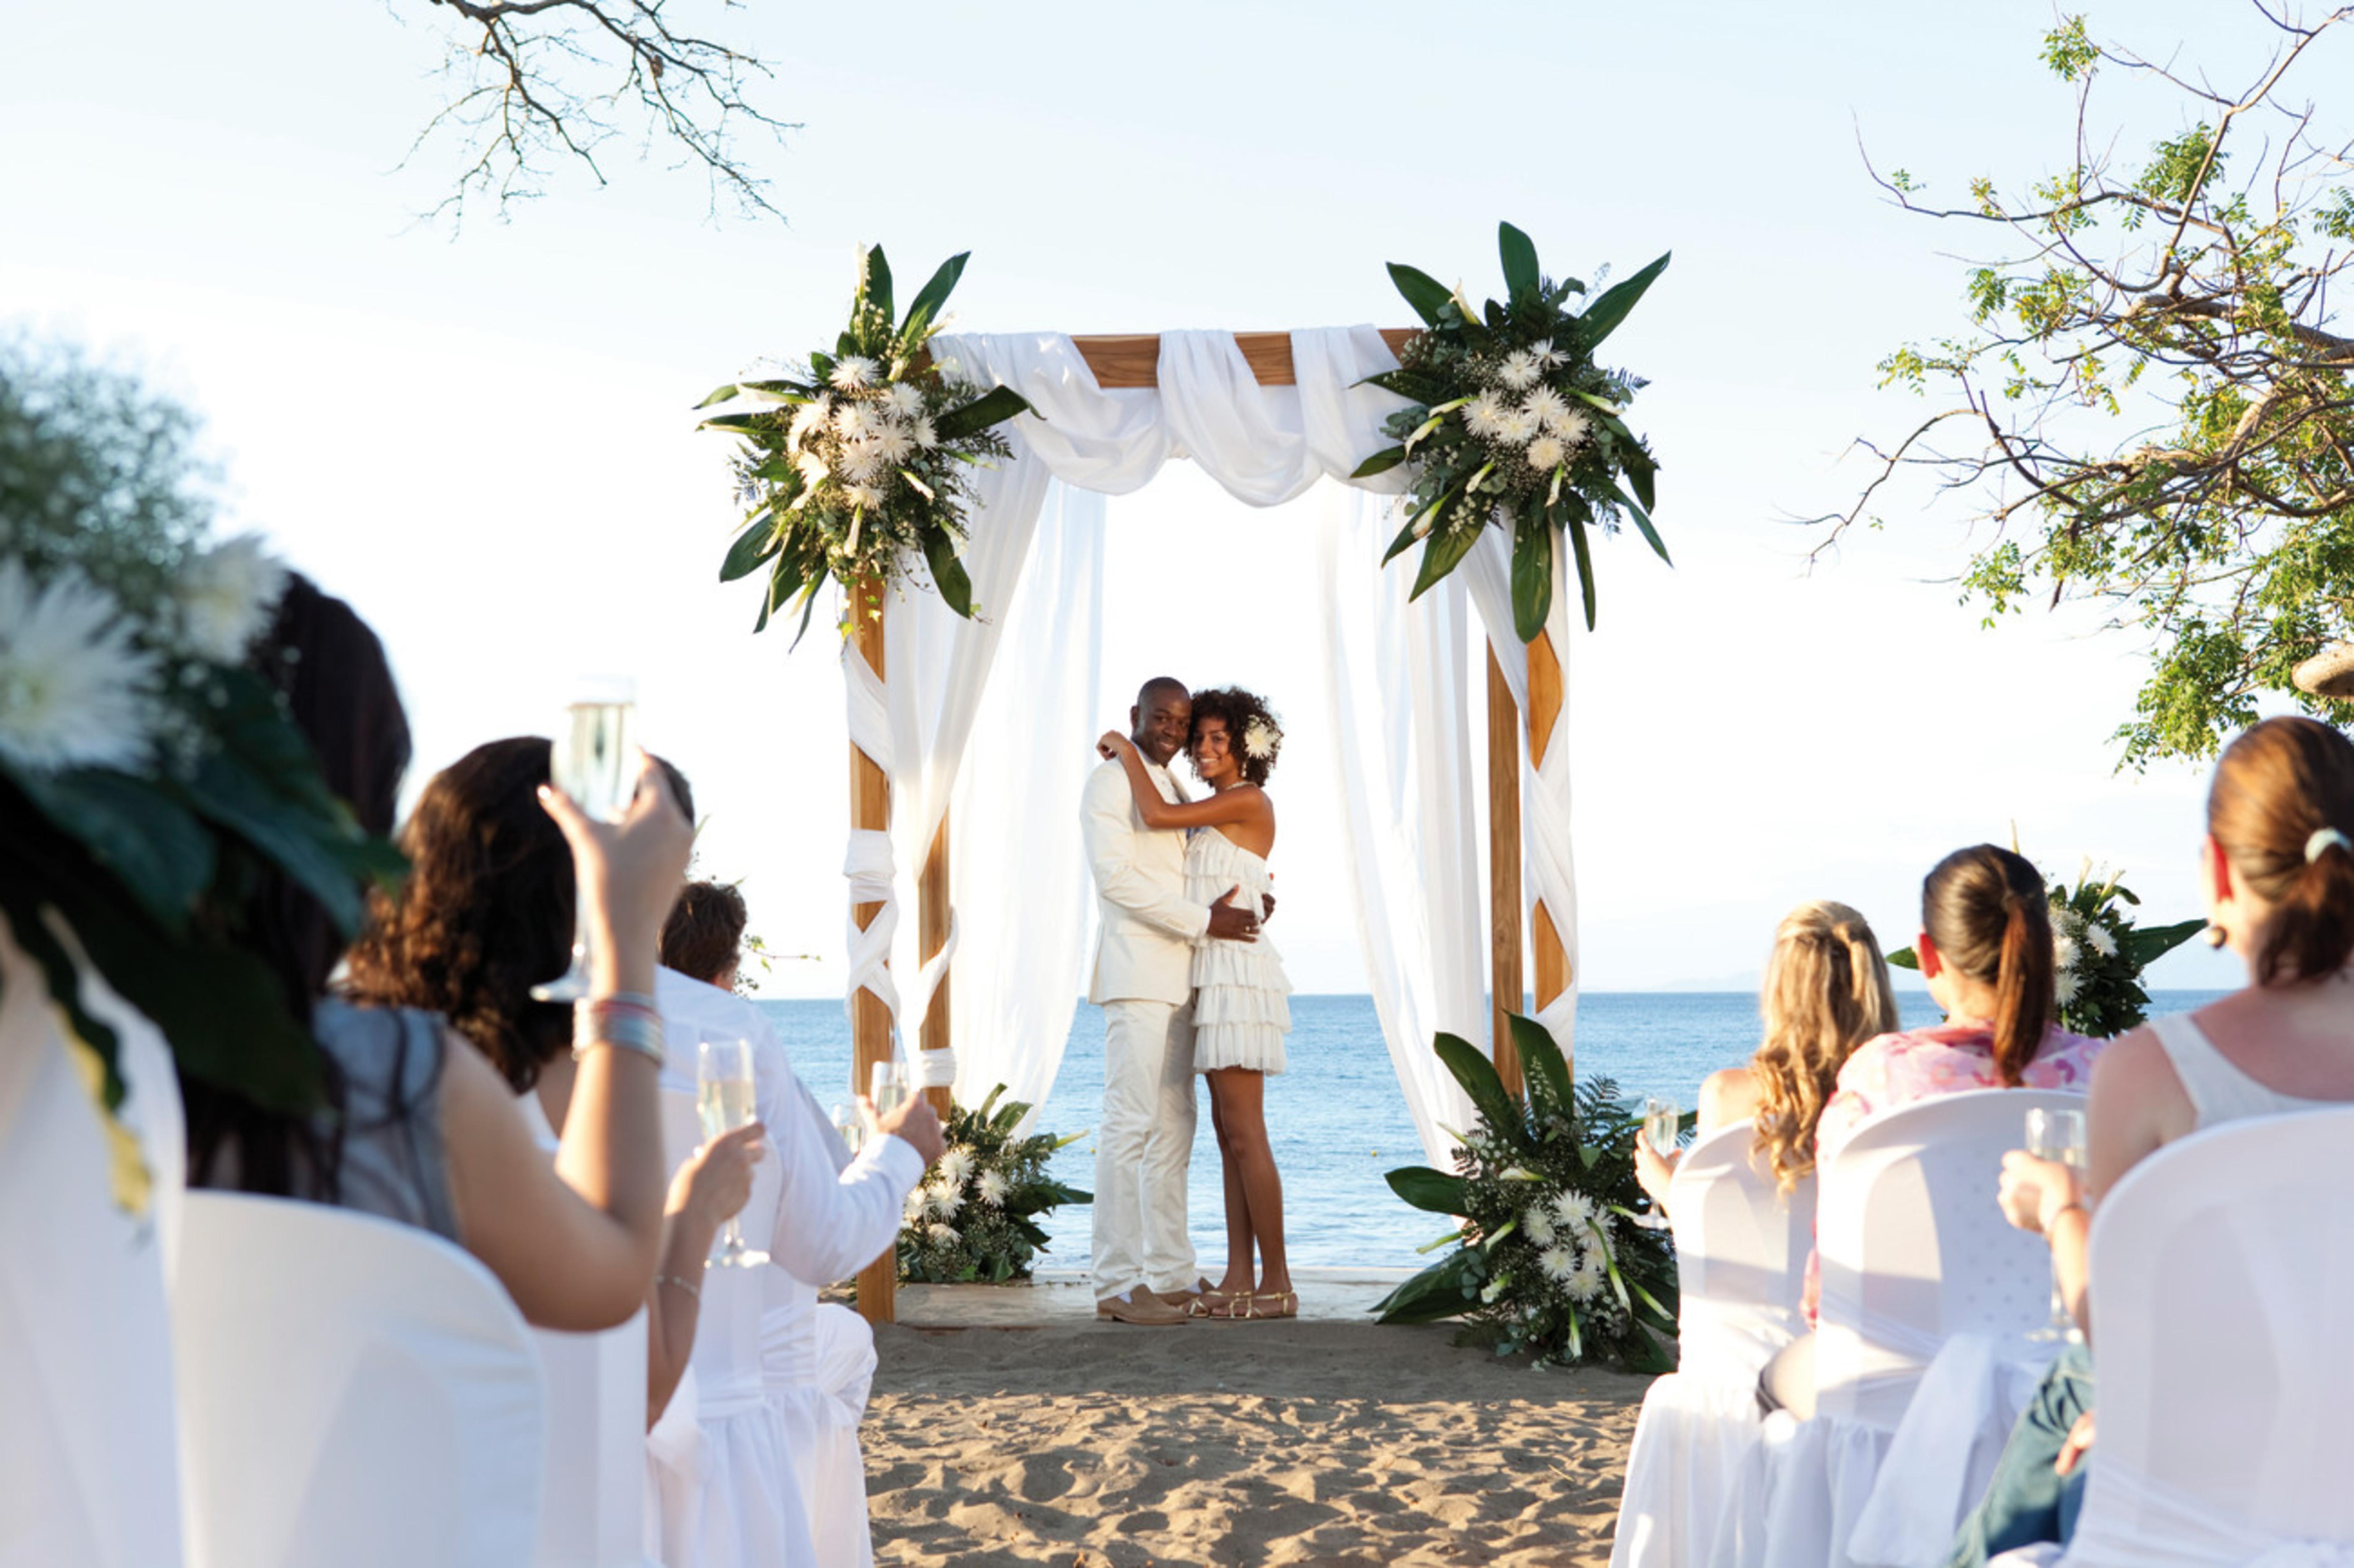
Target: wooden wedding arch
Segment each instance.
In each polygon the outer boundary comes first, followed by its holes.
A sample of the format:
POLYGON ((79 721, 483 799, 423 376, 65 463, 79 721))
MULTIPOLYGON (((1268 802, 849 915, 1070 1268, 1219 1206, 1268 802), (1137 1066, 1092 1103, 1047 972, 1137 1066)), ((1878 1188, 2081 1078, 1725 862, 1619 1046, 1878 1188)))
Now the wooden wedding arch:
MULTIPOLYGON (((1523 994, 1521 789, 1522 715, 1491 649, 1488 658, 1491 1056, 1508 1088, 1521 1091, 1521 1066, 1506 1019, 1523 994)), ((1070 340, 1105 390, 1158 387, 1159 334, 1079 336, 1070 340)), ((1525 736, 1532 769, 1543 764, 1563 707, 1563 668, 1550 632, 1543 631, 1529 645, 1525 736)), ((947 944, 949 928, 949 819, 944 815, 918 875, 918 959, 928 963, 947 944)), ((853 1094, 864 1091, 873 1065, 894 1059, 891 1011, 874 992, 861 987, 852 999, 853 1094)), ((1571 964, 1554 917, 1540 899, 1528 924, 1536 1008, 1542 1012, 1569 988, 1571 964)), ((886 773, 854 744, 849 747, 851 828, 888 832, 893 796, 886 773)), ((1291 335, 1285 332, 1234 334, 1235 345, 1261 386, 1296 386, 1291 335)), ((896 1320, 896 1245, 856 1275, 858 1308, 871 1323, 896 1320)), ((880 616, 853 616, 850 641, 878 679, 887 680, 885 621, 880 616)), ((950 1049, 949 974, 943 973, 920 1028, 921 1050, 950 1049)), ((852 917, 863 931, 885 907, 880 902, 854 905, 852 917)), ((1394 353, 1422 329, 1381 329, 1394 353)), ((925 1092, 943 1118, 949 1114, 950 1090, 938 1086, 925 1092)), ((883 585, 869 582, 857 596, 881 600, 883 585)))

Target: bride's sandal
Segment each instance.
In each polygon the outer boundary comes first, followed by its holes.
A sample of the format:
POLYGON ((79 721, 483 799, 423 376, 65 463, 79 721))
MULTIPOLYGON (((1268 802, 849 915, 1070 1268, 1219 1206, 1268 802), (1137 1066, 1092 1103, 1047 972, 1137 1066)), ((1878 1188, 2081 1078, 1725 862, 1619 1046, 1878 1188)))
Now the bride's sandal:
POLYGON ((1232 1303, 1243 1293, 1231 1292, 1211 1285, 1204 1279, 1196 1294, 1185 1303, 1185 1315, 1191 1319, 1224 1320, 1231 1315, 1232 1303))
POLYGON ((1244 1299, 1246 1309, 1239 1315, 1251 1320, 1295 1319, 1298 1314, 1298 1300, 1296 1292, 1288 1290, 1278 1292, 1254 1292, 1244 1299))

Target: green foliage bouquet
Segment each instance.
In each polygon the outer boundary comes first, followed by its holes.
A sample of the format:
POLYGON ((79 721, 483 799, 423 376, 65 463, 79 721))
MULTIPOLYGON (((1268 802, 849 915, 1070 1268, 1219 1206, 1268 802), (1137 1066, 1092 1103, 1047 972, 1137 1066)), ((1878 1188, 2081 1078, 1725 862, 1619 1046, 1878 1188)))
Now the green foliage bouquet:
POLYGON ((1048 1239, 1035 1217, 1064 1204, 1090 1202, 1093 1194, 1064 1186, 1046 1176, 1046 1165, 1053 1153, 1086 1134, 1059 1138, 1044 1133, 1016 1140, 1013 1132, 1032 1107, 1023 1102, 997 1103, 1006 1089, 1001 1083, 977 1109, 955 1107, 946 1130, 946 1149, 928 1181, 908 1193, 897 1248, 900 1279, 917 1283, 997 1283, 1030 1278, 1034 1254, 1047 1250, 1048 1239))
POLYGON ((1569 295, 1587 292, 1583 281, 1545 278, 1529 236, 1508 223, 1500 226, 1500 248, 1508 299, 1475 310, 1465 296, 1411 267, 1390 263, 1391 278, 1426 326, 1405 344, 1399 368, 1367 379, 1411 400, 1386 426, 1401 441, 1365 461, 1358 478, 1407 463, 1412 480, 1408 521, 1388 550, 1386 563, 1419 541, 1426 545, 1413 593, 1417 597, 1456 569, 1490 522, 1511 531, 1515 628, 1524 642, 1537 638, 1550 611, 1556 540, 1565 533, 1573 548, 1589 630, 1594 626, 1596 601, 1586 528, 1615 530, 1620 515, 1629 516, 1663 561, 1669 556, 1650 520, 1657 463, 1621 418, 1643 379, 1597 365, 1594 354, 1668 266, 1665 254, 1575 313, 1563 308, 1569 295))
POLYGON ((1633 1150, 1641 1116, 1617 1102, 1616 1084, 1598 1077, 1575 1088, 1559 1050, 1541 1024, 1515 1015, 1510 1026, 1527 1076, 1526 1097, 1509 1094, 1490 1061, 1466 1040, 1442 1033, 1434 1047, 1479 1112, 1473 1132, 1459 1138, 1452 1175, 1422 1166, 1389 1171, 1388 1182, 1409 1204, 1458 1218, 1458 1227, 1433 1245, 1457 1242, 1457 1249, 1400 1287, 1375 1308, 1384 1323, 1418 1323, 1459 1317, 1469 1319, 1464 1340, 1490 1344, 1500 1355, 1528 1351, 1540 1365, 1602 1363, 1638 1372, 1672 1369, 1659 1335, 1671 1341, 1677 1333, 1675 1265, 1667 1234, 1631 1224, 1647 1202, 1634 1175, 1633 1150))
POLYGON ((260 874, 276 870, 318 898, 348 935, 357 932, 368 885, 396 876, 403 863, 388 843, 369 838, 326 787, 308 742, 285 714, 278 691, 243 661, 277 610, 285 574, 253 537, 211 540, 212 503, 191 450, 195 422, 185 410, 67 349, 0 341, 0 907, 80 1044, 95 1056, 103 1107, 114 1111, 124 1096, 114 1033, 84 1008, 75 977, 80 956, 161 1030, 184 1071, 281 1109, 308 1108, 320 1094, 316 1047, 264 965, 239 948, 237 913, 260 874))
POLYGON ((940 267, 910 303, 904 319, 895 319, 892 275, 880 247, 864 250, 850 320, 831 354, 813 353, 796 375, 724 385, 699 407, 738 401, 766 406, 711 415, 702 424, 742 438, 734 470, 747 517, 721 565, 720 580, 734 581, 768 567, 768 584, 755 631, 797 596, 805 633, 820 587, 831 577, 849 591, 870 580, 890 588, 905 580, 920 556, 943 599, 961 617, 973 615, 970 578, 960 559, 970 495, 969 467, 1007 456, 1008 443, 990 428, 1029 408, 1020 395, 1002 386, 979 395, 930 359, 927 344, 944 324, 939 313, 970 254, 958 254, 940 267))

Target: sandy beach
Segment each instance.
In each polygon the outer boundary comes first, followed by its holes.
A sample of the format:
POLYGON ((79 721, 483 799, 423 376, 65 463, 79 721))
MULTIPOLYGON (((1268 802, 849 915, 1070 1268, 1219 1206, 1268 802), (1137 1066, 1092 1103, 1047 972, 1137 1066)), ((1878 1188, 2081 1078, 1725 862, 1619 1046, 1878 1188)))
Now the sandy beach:
POLYGON ((881 1329, 880 1363, 864 1436, 877 1563, 1052 1563, 1070 1568, 1172 1563, 1387 1563, 1604 1564, 1627 1453, 1646 1379, 1594 1372, 1542 1372, 1451 1345, 1453 1325, 1400 1329, 1314 1318, 1296 1322, 1140 1329, 1065 1320, 1031 1328, 881 1329))

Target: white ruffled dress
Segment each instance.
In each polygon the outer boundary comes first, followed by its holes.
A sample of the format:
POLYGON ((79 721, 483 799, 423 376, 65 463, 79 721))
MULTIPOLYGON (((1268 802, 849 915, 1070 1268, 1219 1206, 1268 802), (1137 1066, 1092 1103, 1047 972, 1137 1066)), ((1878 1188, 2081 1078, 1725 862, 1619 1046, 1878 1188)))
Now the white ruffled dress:
MULTIPOLYGON (((1291 1025, 1287 998, 1291 991, 1278 951, 1262 932, 1256 942, 1204 939, 1195 947, 1193 963, 1195 1070, 1201 1072, 1234 1066, 1278 1075, 1286 1070, 1285 1038, 1291 1025)), ((1237 844, 1214 827, 1193 832, 1187 844, 1185 869, 1188 900, 1206 906, 1237 886, 1235 906, 1256 909, 1272 888, 1267 860, 1237 844)))

